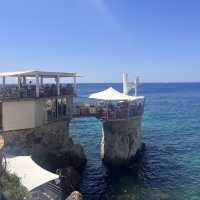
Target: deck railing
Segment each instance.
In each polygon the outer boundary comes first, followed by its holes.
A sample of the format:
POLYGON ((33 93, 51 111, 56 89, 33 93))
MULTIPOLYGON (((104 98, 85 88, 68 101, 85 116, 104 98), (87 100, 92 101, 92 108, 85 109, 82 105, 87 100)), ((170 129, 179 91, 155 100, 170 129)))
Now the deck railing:
POLYGON ((142 115, 142 114, 144 110, 142 107, 136 107, 138 108, 122 109, 115 109, 117 110, 113 109, 113 110, 106 109, 98 113, 97 112, 97 117, 104 120, 119 120, 131 118, 142 115))
POLYGON ((106 105, 108 104, 102 105, 96 105, 88 106, 81 105, 83 106, 75 105, 74 111, 74 115, 75 117, 88 116, 94 116, 100 119, 105 120, 119 120, 131 118, 135 117, 140 116, 143 114, 144 110, 144 103, 141 102, 141 103, 134 105, 121 105, 113 106, 112 104, 106 105))
MULTIPOLYGON (((20 88, 16 85, 7 85, 3 88, 4 87, 0 87, 0 99, 7 98, 35 98, 36 96, 36 86, 34 85, 29 85, 21 86, 20 88)), ((58 96, 57 93, 57 88, 55 84, 46 84, 40 87, 40 93, 39 97, 49 97, 58 96)), ((72 84, 67 84, 65 85, 60 85, 60 96, 69 95, 74 95, 74 88, 72 84)))

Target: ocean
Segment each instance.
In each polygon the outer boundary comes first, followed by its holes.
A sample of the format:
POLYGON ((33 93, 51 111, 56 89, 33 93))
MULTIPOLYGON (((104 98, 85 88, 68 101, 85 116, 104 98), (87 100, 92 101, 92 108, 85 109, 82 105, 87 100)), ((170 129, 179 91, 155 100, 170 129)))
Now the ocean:
MULTIPOLYGON (((85 150, 88 161, 83 171, 81 183, 81 191, 84 195, 84 199, 91 200, 185 200, 200 200, 200 83, 147 83, 141 85, 139 89, 139 95, 144 95, 146 99, 145 111, 142 124, 143 137, 143 141, 146 145, 146 149, 142 156, 141 160, 136 164, 132 164, 128 169, 120 170, 108 168, 103 164, 100 158, 100 151, 101 131, 102 125, 100 121, 95 118, 85 118, 73 119, 70 125, 70 132, 76 143, 82 144, 85 150)), ((116 89, 122 91, 122 84, 78 84, 78 98, 82 97, 86 97, 91 93, 103 90, 111 86, 116 89)))

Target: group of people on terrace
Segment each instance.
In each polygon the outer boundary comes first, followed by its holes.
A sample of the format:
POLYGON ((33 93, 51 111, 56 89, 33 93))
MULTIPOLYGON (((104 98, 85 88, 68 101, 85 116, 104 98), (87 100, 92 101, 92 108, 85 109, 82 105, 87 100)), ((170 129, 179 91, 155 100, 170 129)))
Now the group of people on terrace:
POLYGON ((132 118, 141 115, 144 111, 144 106, 142 102, 141 102, 137 104, 129 104, 129 102, 125 101, 114 104, 111 103, 106 106, 108 107, 106 107, 100 110, 98 114, 100 118, 111 120, 122 119, 132 118))
POLYGON ((0 98, 17 98, 38 97, 48 97, 55 96, 68 95, 72 95, 74 94, 74 90, 76 86, 76 77, 79 76, 75 73, 67 73, 55 72, 33 71, 25 71, 23 72, 8 72, 0 73, 0 77, 2 77, 2 84, 0 88, 0 98), (61 78, 73 78, 75 83, 71 84, 61 84, 60 82, 61 78), (6 79, 7 77, 16 79, 18 83, 16 84, 6 84, 6 79), (49 79, 49 78, 55 81, 51 84, 43 84, 43 79, 49 79))
MULTIPOLYGON (((89 96, 89 98, 95 100, 97 103, 98 101, 102 102, 102 106, 97 106, 97 108, 96 113, 98 118, 109 120, 126 119, 141 115, 144 111, 144 97, 142 96, 137 96, 137 83, 135 86, 135 95, 133 96, 128 95, 128 89, 122 93, 111 87, 107 89, 100 92, 94 93, 89 96)), ((128 85, 127 81, 124 85, 128 85)))
MULTIPOLYGON (((13 84, 11 85, 6 85, 6 87, 1 87, 0 90, 0 97, 9 98, 17 98, 17 97, 21 98, 36 97, 36 85, 31 83, 33 82, 31 81, 30 80, 29 84, 21 85, 19 88, 18 85, 13 84)), ((39 96, 42 97, 46 97, 57 96, 57 88, 56 84, 45 84, 41 86, 40 85, 39 96)), ((71 84, 60 84, 60 95, 73 95, 74 90, 73 89, 73 85, 71 84)))
POLYGON ((103 102, 97 103, 99 102, 83 105, 76 105, 75 112, 76 114, 74 115, 79 116, 94 116, 100 119, 105 120, 111 120, 124 119, 131 118, 142 115, 142 114, 144 111, 144 101, 140 101, 132 103, 131 103, 127 101, 122 101, 118 102, 103 102))
POLYGON ((49 99, 46 101, 47 119, 48 123, 50 121, 54 121, 60 119, 64 119, 73 117, 70 115, 72 114, 71 110, 73 106, 73 102, 72 97, 68 96, 66 97, 64 97, 56 99, 49 99))

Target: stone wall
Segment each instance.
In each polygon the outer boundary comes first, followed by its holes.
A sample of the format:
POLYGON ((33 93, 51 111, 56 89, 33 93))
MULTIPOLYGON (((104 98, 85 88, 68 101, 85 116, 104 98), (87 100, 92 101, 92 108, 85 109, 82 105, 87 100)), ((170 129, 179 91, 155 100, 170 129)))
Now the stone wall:
POLYGON ((141 139, 142 135, 141 128, 141 117, 136 117, 128 120, 124 120, 108 121, 103 122, 102 138, 101 147, 101 156, 104 161, 109 164, 114 165, 124 165, 128 164, 131 159, 133 159, 137 152, 140 150, 141 146, 141 139))
POLYGON ((6 152, 13 155, 32 155, 39 160, 47 161, 49 165, 53 168, 60 168, 68 166, 72 166, 78 168, 83 164, 84 164, 86 160, 85 156, 84 151, 81 145, 75 144, 69 134, 69 121, 57 121, 32 129, 27 129, 23 130, 11 131, 4 132, 5 140, 6 152))

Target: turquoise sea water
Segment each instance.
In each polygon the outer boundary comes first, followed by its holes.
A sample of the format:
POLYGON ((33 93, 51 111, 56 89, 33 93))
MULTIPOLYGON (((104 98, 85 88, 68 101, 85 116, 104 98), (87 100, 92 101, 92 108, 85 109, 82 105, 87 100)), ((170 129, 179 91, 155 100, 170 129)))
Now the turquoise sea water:
MULTIPOLYGON (((108 169, 101 163, 100 156, 101 122, 94 118, 89 118, 73 119, 70 126, 71 133, 76 142, 83 145, 87 155, 88 161, 86 166, 83 172, 83 176, 81 186, 81 191, 84 195, 85 199, 90 200, 107 200, 178 200, 200 200, 200 83, 182 83, 180 84, 143 84, 140 88, 140 94, 146 97, 145 111, 142 125, 143 135, 143 140, 146 144, 146 150, 140 162, 136 165, 130 166, 130 169, 122 170, 108 169)), ((91 93, 105 89, 110 86, 119 90, 123 89, 121 84, 79 84, 79 95, 86 97, 91 93)))

